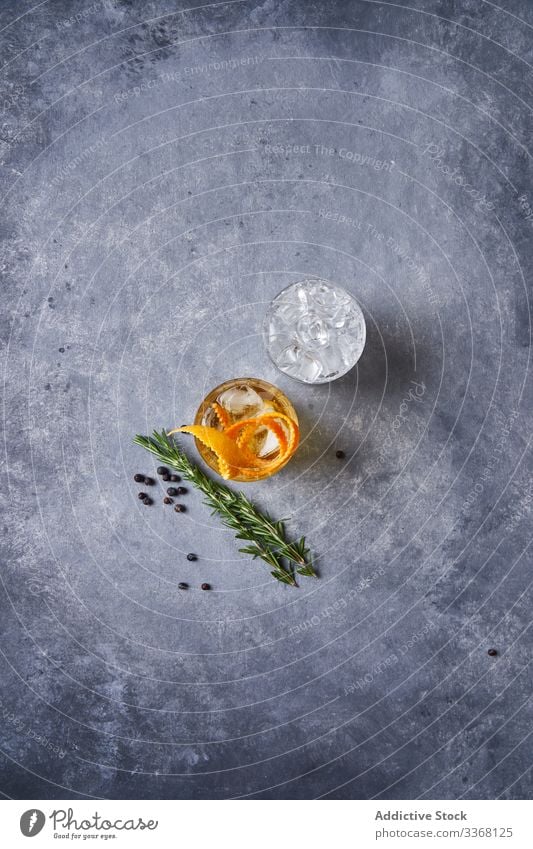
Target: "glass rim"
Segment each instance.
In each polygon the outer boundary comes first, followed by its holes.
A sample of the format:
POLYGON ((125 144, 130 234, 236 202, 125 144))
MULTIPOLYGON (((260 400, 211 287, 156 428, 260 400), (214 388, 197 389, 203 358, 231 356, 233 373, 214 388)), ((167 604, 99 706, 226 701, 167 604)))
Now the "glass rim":
MULTIPOLYGON (((298 416, 293 404, 284 391, 274 384, 262 378, 251 376, 228 378, 207 392, 198 407, 194 417, 194 424, 201 424, 201 421, 209 405, 206 405, 206 399, 213 394, 223 390, 229 384, 234 384, 251 382, 253 384, 260 384, 269 392, 274 395, 276 393, 281 394, 285 402, 289 405, 291 413, 290 417, 293 421, 299 433, 300 427, 298 416)), ((261 470, 253 466, 242 466, 243 471, 256 473, 259 476, 253 478, 240 480, 238 478, 230 480, 236 480, 240 483, 244 483, 248 482, 253 483, 269 475, 261 476, 261 470)), ((206 447, 199 441, 197 437, 194 437, 196 448, 206 463, 215 471, 216 470, 207 460, 202 449, 206 447)), ((274 473, 281 470, 290 460, 295 452, 293 452, 274 473)), ((298 438, 296 448, 299 442, 298 438)))
POLYGON ((365 315, 359 301, 344 287, 324 277, 311 277, 302 278, 286 286, 276 294, 269 304, 263 319, 262 328, 263 344, 269 359, 280 373, 292 380, 310 386, 331 383, 343 377, 357 365, 364 351, 366 343, 367 331, 365 315), (289 290, 296 286, 311 283, 323 283, 327 286, 334 287, 345 292, 352 301, 362 321, 362 340, 361 349, 355 361, 343 371, 332 377, 321 378, 316 380, 307 380, 297 377, 282 369, 275 360, 269 348, 268 339, 268 327, 273 309, 277 301, 289 290))

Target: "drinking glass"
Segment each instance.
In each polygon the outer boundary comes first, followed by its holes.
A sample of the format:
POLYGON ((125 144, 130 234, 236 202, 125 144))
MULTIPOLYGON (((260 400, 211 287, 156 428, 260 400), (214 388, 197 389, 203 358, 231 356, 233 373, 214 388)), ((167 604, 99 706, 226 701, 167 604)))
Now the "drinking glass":
MULTIPOLYGON (((231 432, 231 427, 243 422, 242 430, 237 429, 236 438, 246 435, 246 450, 251 453, 252 458, 258 458, 260 466, 244 464, 231 475, 231 479, 239 481, 251 481, 266 478, 278 471, 288 462, 297 448, 299 435, 297 414, 292 404, 283 392, 273 385, 261 379, 252 377, 244 377, 228 380, 210 391, 200 405, 193 423, 231 432), (273 422, 271 427, 265 426, 264 421, 273 422), (276 419, 275 413, 282 414, 276 419), (254 429, 254 420, 258 423, 254 429)), ((216 454, 196 438, 196 446, 201 456, 210 468, 219 473, 219 461, 216 454)))
POLYGON ((337 379, 350 370, 358 361, 363 351, 366 338, 366 328, 364 316, 359 305, 352 295, 339 286, 322 279, 307 279, 295 283, 282 290, 272 301, 264 321, 263 334, 266 349, 271 359, 279 370, 291 377, 308 384, 321 384, 337 379))

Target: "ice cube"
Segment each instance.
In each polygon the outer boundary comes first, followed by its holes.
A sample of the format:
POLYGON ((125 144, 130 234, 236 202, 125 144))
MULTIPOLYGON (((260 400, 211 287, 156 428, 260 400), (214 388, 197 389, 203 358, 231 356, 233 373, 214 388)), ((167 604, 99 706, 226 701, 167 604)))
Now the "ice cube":
POLYGON ((295 284, 295 289, 289 289, 285 294, 285 298, 289 297, 294 300, 295 305, 301 310, 307 308, 309 300, 309 293, 305 286, 301 284, 295 284))
POLYGON ((297 343, 293 342, 293 343, 279 351, 276 360, 281 368, 285 369, 286 368, 295 367, 298 365, 301 355, 301 349, 297 343))
POLYGON ((358 333, 354 327, 350 332, 340 333, 337 338, 337 346, 343 361, 346 365, 351 364, 358 359, 362 349, 363 343, 363 337, 361 332, 358 333))
POLYGON ((331 307, 332 303, 336 303, 337 297, 337 291, 323 282, 316 282, 310 289, 310 297, 317 307, 324 307, 326 308, 331 307))
POLYGON ((255 452, 257 456, 264 458, 268 456, 279 449, 279 442, 276 436, 272 431, 265 427, 258 429, 256 435, 255 452))
POLYGON ((314 313, 308 313, 299 320, 297 328, 298 335, 304 348, 311 348, 322 347, 328 344, 329 340, 329 329, 323 320, 314 313))
POLYGON ((321 350, 320 355, 321 373, 320 377, 323 379, 331 379, 338 375, 345 365, 342 353, 336 344, 333 346, 329 345, 326 349, 321 350))
POLYGON ((301 304, 288 300, 280 303, 275 315, 276 321, 280 323, 285 331, 284 325, 289 327, 294 326, 300 317, 302 308, 301 304))
POLYGON ((259 394, 252 388, 243 383, 226 390, 220 394, 217 400, 219 404, 231 414, 234 419, 253 417, 258 415, 263 412, 264 404, 263 400, 259 394))
MULTIPOLYGON (((282 370, 287 372, 291 369, 297 367, 301 355, 301 351, 298 344, 292 339, 286 340, 284 345, 279 344, 275 357, 276 357, 275 361, 282 370), (285 343, 289 341, 289 346, 285 343)), ((281 343, 284 341, 280 339, 279 342, 281 343)))
POLYGON ((309 353, 303 352, 300 358, 299 363, 295 370, 292 374, 305 382, 312 382, 319 377, 321 370, 320 362, 309 353))
POLYGON ((338 330, 344 327, 346 323, 347 319, 347 315, 346 310, 343 306, 339 306, 336 310, 332 312, 328 318, 328 322, 332 329, 338 330))

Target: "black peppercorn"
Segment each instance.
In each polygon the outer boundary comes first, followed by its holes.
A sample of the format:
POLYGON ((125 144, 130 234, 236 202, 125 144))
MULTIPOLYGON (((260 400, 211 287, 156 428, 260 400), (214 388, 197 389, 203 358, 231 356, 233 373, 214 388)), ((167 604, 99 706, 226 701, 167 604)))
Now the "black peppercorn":
POLYGON ((166 482, 170 480, 170 476, 167 471, 167 473, 161 475, 161 477, 162 481, 166 482))
POLYGON ((180 512, 185 512, 186 509, 184 505, 180 504, 176 504, 174 508, 175 512, 182 513, 180 512))
POLYGON ((160 467, 157 468, 157 474, 160 475, 168 474, 168 469, 165 467, 160 466, 160 467))
POLYGON ((209 583, 202 583, 201 588, 203 590, 210 590, 210 588, 211 588, 209 583))
POLYGON ((183 495, 187 493, 187 489, 184 487, 181 486, 177 488, 176 493, 178 495, 183 495))
POLYGON ((154 479, 150 477, 146 476, 144 479, 144 484, 150 486, 154 484, 154 479))
POLYGON ((184 582, 180 582, 178 585, 178 588, 182 590, 188 589, 188 584, 184 582))
POLYGON ((149 504, 150 506, 153 502, 151 498, 147 496, 143 499, 143 503, 148 506, 149 504))
POLYGON ((192 562, 197 560, 197 556, 193 553, 189 553, 188 555, 187 553, 187 560, 192 562))
POLYGON ((341 450, 337 450, 336 453, 336 457, 339 459, 344 459, 345 457, 345 452, 341 450))
POLYGON ((173 503, 173 499, 169 497, 165 496, 162 501, 166 504, 171 504, 173 503))
POLYGON ((171 474, 170 477, 170 481, 173 482, 178 482, 182 479, 177 475, 175 474, 171 474))
POLYGON ((145 478, 145 476, 139 473, 138 473, 134 475, 134 481, 137 482, 144 482, 145 478))
POLYGON ((141 500, 143 500, 148 497, 146 493, 142 492, 139 492, 138 494, 138 498, 141 500))
POLYGON ((498 651, 494 648, 490 648, 487 652, 489 656, 494 657, 498 655, 498 651))
POLYGON ((179 494, 178 490, 177 489, 173 487, 169 487, 166 491, 169 496, 175 496, 179 494))

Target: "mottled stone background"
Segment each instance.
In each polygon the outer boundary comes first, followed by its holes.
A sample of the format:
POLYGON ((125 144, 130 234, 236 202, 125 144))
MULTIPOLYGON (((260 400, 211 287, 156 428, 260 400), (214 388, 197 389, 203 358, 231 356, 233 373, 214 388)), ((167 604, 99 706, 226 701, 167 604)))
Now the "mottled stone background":
POLYGON ((529 442, 533 399, 529 368, 533 217, 532 165, 533 5, 527 0, 411 0, 403 5, 377 0, 234 0, 219 3, 29 0, 2 0, 0 12, 2 118, 0 137, 3 409, 1 605, 1 791, 14 798, 530 798, 530 673, 532 464, 529 442), (138 503, 132 473, 156 466, 132 441, 133 434, 190 420, 203 393, 223 379, 246 373, 278 382, 298 407, 304 440, 293 462, 276 477, 246 490, 308 539, 317 555, 321 580, 303 580, 298 590, 277 585, 262 565, 239 554, 233 538, 190 492, 186 515, 138 503), (362 304, 368 323, 368 344, 357 369, 337 382, 312 389, 277 374, 261 346, 260 327, 266 304, 286 284, 308 275, 324 276, 348 288, 362 304))

